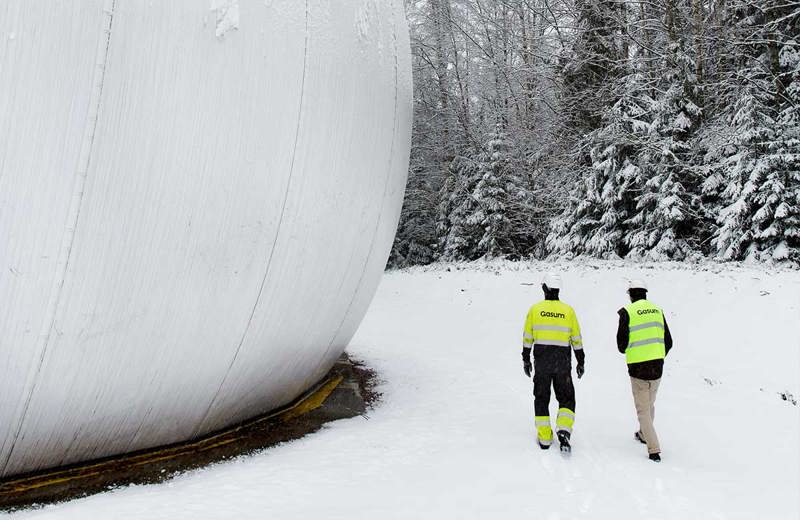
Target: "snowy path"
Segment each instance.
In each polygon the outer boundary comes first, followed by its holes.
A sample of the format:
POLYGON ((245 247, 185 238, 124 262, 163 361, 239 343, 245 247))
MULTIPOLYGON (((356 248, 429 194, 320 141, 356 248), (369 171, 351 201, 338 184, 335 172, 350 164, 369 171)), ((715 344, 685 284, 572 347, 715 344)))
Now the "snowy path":
POLYGON ((587 354, 587 375, 576 383, 577 413, 572 460, 563 460, 556 451, 541 452, 534 444, 530 384, 522 375, 519 351, 521 323, 529 305, 539 298, 537 266, 504 263, 447 272, 441 268, 388 273, 349 351, 381 371, 385 401, 368 417, 335 422, 320 433, 257 455, 185 475, 163 485, 133 487, 16 516, 20 518, 305 518, 611 518, 796 519, 800 513, 800 408, 778 398, 781 391, 800 396, 800 273, 791 271, 773 273, 755 268, 692 270, 675 266, 637 271, 624 264, 599 263, 565 267, 563 299, 575 307, 582 325, 587 354), (661 436, 664 462, 659 466, 647 460, 644 448, 631 439, 636 422, 623 358, 615 350, 616 309, 624 303, 624 276, 643 272, 650 283, 652 300, 665 307, 676 342, 659 394, 656 425, 661 436))

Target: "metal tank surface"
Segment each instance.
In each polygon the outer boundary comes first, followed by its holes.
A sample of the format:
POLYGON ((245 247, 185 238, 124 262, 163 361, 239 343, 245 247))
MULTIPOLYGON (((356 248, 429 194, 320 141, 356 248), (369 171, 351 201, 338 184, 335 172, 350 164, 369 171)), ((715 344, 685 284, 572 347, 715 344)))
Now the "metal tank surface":
POLYGON ((389 253, 401 207, 409 158, 412 92, 408 33, 402 0, 80 0, 5 0, 0 19, 0 417, 0 477, 171 443, 207 433, 288 403, 326 374, 352 337, 374 293, 389 253))

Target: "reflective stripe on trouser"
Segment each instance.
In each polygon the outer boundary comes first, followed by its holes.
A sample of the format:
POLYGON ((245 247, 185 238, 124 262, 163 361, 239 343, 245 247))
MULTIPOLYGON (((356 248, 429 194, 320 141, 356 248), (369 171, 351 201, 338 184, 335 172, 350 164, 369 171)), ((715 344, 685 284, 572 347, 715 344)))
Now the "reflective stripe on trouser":
POLYGON ((573 411, 567 408, 560 408, 557 415, 556 424, 556 431, 565 431, 571 433, 574 424, 575 416, 573 411))
POLYGON ((539 442, 543 445, 551 445, 553 438, 553 433, 551 427, 550 420, 550 416, 535 416, 535 423, 537 431, 537 435, 539 442))

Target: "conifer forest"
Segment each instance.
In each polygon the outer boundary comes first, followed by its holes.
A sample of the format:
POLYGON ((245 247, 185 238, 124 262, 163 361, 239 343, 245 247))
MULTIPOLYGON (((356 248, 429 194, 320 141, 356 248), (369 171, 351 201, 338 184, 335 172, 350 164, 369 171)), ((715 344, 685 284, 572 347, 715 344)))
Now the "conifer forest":
POLYGON ((389 266, 496 257, 518 258, 581 257, 692 261, 707 259, 789 265, 800 264, 800 2, 791 0, 408 0, 406 4, 412 36, 415 118, 407 192, 389 266))

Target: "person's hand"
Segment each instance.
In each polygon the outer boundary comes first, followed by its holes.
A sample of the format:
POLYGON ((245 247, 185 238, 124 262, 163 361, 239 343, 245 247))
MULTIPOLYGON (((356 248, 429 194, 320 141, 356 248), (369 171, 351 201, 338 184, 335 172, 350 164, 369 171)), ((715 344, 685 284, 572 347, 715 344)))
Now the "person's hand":
POLYGON ((532 365, 530 361, 526 361, 528 362, 524 362, 524 366, 523 368, 524 372, 527 377, 531 377, 532 367, 532 365))
POLYGON ((585 368, 584 364, 578 364, 576 368, 576 371, 578 379, 579 379, 583 376, 585 372, 585 368))

